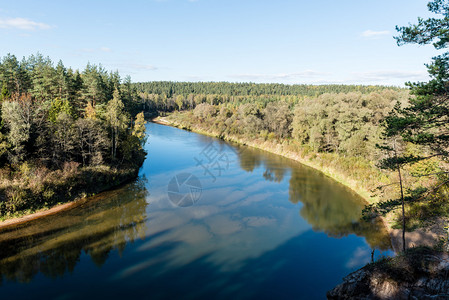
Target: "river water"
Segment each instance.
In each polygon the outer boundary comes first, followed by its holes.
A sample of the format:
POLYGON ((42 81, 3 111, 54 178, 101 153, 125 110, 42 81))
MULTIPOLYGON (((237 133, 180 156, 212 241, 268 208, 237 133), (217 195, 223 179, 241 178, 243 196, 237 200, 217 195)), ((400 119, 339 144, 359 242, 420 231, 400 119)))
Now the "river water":
POLYGON ((364 223, 359 220, 363 204, 361 199, 353 192, 316 171, 291 160, 247 147, 231 145, 222 141, 178 129, 151 123, 147 125, 149 136, 146 146, 148 154, 137 180, 112 191, 105 192, 84 201, 72 209, 21 225, 0 230, 0 294, 2 299, 65 299, 98 298, 121 299, 132 298, 155 299, 324 299, 326 291, 341 282, 342 278, 370 261, 374 249, 374 258, 392 253, 389 239, 385 229, 378 222, 364 223))

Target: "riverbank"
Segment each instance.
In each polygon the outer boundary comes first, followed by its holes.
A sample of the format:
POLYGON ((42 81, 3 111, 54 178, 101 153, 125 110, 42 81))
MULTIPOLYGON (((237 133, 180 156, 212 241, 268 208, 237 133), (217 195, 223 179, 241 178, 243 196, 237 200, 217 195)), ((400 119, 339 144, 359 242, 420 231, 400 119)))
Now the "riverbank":
MULTIPOLYGON (((7 214, 2 217, 2 222, 0 222, 0 228, 4 228, 24 223, 69 209, 75 207, 89 197, 116 187, 136 178, 138 174, 139 167, 113 168, 106 166, 99 166, 95 167, 81 168, 72 171, 67 174, 60 174, 59 181, 54 181, 46 182, 40 187, 38 191, 33 191, 29 188, 14 188, 20 192, 20 199, 14 199, 18 202, 26 203, 30 199, 34 200, 34 206, 30 207, 25 207, 13 214, 7 214)), ((3 194, 6 194, 8 188, 2 187, 3 194)))
MULTIPOLYGON (((390 178, 384 173, 375 168, 375 166, 348 158, 342 158, 332 154, 320 153, 305 153, 298 149, 286 143, 279 144, 275 141, 255 139, 253 140, 243 139, 234 135, 227 135, 211 130, 206 130, 198 125, 194 125, 178 122, 168 117, 159 117, 152 120, 152 122, 195 132, 201 134, 248 146, 262 150, 294 160, 300 163, 315 169, 350 189, 361 197, 366 204, 371 204, 379 201, 379 197, 373 196, 373 192, 380 184, 390 184, 390 178), (343 165, 345 169, 339 170, 343 165)), ((426 246, 433 247, 438 243, 441 236, 444 235, 444 225, 438 224, 430 228, 418 229, 406 233, 406 248, 420 246, 426 246)), ((394 223, 391 212, 389 216, 380 218, 389 234, 394 252, 398 253, 402 251, 402 230, 392 228, 394 223)))

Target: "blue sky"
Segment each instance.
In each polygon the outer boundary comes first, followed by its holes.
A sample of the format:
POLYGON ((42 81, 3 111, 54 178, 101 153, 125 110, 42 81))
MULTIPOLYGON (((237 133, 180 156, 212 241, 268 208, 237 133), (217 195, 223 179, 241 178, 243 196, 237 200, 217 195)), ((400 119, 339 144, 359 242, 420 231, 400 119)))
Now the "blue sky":
POLYGON ((100 0, 80 1, 25 1, 0 1, 0 56, 11 53, 20 58, 39 52, 56 62, 61 58, 65 65, 82 70, 88 62, 102 65, 109 70, 117 70, 123 75, 130 75, 133 81, 173 80, 178 81, 197 81, 268 82, 320 84, 336 83, 351 84, 381 84, 402 86, 405 81, 428 80, 425 64, 438 53, 432 46, 409 45, 398 47, 394 39, 396 25, 405 25, 416 22, 417 16, 428 17, 427 0, 237 0, 163 0, 129 1, 100 0))

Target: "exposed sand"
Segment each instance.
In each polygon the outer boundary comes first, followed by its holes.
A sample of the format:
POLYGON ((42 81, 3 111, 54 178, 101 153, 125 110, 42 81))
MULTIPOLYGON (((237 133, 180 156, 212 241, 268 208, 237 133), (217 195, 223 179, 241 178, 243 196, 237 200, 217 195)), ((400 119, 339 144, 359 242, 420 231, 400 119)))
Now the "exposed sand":
POLYGON ((74 201, 58 205, 51 208, 51 209, 39 211, 35 213, 27 215, 22 217, 9 219, 2 222, 0 222, 0 229, 21 224, 27 222, 44 217, 46 216, 55 214, 64 210, 70 209, 71 208, 77 206, 77 204, 81 202, 82 201, 76 200, 74 201))
MULTIPOLYGON (((444 220, 440 219, 435 222, 435 224, 427 228, 422 228, 416 229, 412 232, 405 232, 405 240, 406 248, 411 248, 419 246, 426 246, 433 247, 438 243, 441 238, 445 238, 447 234, 444 228, 446 223, 444 220)), ((392 242, 393 250, 397 253, 402 251, 402 229, 392 229, 387 226, 392 242)))

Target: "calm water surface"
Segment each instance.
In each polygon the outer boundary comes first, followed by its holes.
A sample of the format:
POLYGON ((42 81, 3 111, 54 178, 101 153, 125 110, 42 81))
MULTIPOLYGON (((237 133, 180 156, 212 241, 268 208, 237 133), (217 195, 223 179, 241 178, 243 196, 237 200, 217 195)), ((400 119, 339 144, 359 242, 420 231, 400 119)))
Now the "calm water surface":
POLYGON ((371 251, 375 248, 374 257, 391 254, 389 238, 380 223, 360 223, 359 218, 363 204, 357 195, 318 172, 293 161, 249 148, 235 146, 201 135, 155 124, 148 124, 147 129, 150 135, 146 147, 148 155, 137 180, 116 190, 100 194, 70 210, 22 225, 0 231, 0 294, 2 299, 67 299, 98 298, 121 299, 128 298, 159 299, 324 299, 326 291, 341 282, 342 278, 371 260, 371 251))

